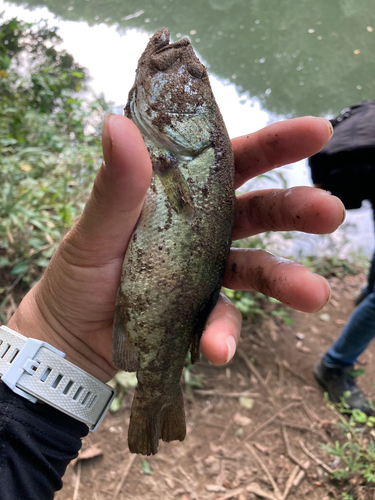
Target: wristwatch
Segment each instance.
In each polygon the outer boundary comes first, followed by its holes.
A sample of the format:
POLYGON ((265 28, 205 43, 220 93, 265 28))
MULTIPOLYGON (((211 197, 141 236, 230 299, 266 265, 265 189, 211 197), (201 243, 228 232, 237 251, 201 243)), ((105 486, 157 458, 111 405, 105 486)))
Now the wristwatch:
POLYGON ((115 396, 115 391, 109 385, 105 384, 65 359, 65 354, 47 343, 33 338, 27 338, 5 326, 0 326, 0 370, 1 380, 14 392, 34 403, 41 401, 52 406, 89 426, 91 432, 96 430, 107 412, 115 396))

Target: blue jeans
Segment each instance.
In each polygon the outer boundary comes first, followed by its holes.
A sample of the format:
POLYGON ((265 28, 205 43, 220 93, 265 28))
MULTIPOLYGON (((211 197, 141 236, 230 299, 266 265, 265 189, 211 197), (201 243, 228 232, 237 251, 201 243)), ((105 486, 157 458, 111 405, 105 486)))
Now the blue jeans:
POLYGON ((375 336, 375 292, 373 291, 358 305, 349 318, 339 337, 327 351, 323 358, 323 363, 329 367, 345 367, 354 364, 357 360, 358 356, 364 351, 375 336))

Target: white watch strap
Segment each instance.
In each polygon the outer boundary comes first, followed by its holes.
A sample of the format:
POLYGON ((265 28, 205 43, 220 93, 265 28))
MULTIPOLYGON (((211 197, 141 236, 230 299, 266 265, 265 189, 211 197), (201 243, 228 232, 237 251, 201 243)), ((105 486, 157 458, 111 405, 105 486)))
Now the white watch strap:
POLYGON ((5 326, 0 326, 0 370, 1 380, 19 395, 35 403, 39 399, 89 426, 92 432, 96 429, 104 417, 115 395, 115 391, 110 386, 103 383, 75 365, 64 359, 65 354, 47 343, 34 339, 25 337, 5 326))

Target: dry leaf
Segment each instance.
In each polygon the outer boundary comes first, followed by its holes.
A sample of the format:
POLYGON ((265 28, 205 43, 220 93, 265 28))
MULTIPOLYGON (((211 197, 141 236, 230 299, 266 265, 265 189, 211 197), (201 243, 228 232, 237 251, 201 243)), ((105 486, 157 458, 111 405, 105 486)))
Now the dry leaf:
POLYGON ((78 455, 75 459, 71 461, 71 465, 73 466, 80 460, 88 459, 103 455, 103 451, 100 449, 98 444, 95 444, 84 450, 81 450, 78 455))
POLYGON ((322 321, 327 322, 329 322, 331 319, 330 315, 326 313, 324 313, 319 316, 319 317, 322 321))
POLYGON ((206 485, 205 489, 209 492, 220 493, 227 491, 220 485, 206 485))
POLYGON ((234 422, 238 425, 244 427, 250 424, 252 421, 253 420, 248 417, 244 416, 238 413, 236 413, 233 418, 234 422))
POLYGON ((339 307, 339 302, 332 298, 331 298, 330 302, 333 306, 334 307, 336 308, 339 307))
POLYGON ((165 481, 167 485, 170 489, 174 489, 175 488, 175 484, 173 480, 170 478, 165 478, 165 481))
POLYGON ((335 322, 337 325, 344 326, 346 323, 346 321, 341 319, 336 319, 335 322))

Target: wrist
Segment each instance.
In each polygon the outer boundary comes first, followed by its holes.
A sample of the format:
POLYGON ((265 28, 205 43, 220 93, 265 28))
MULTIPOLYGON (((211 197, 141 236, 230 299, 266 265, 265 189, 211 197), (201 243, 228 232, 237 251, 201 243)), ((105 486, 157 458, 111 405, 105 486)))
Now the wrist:
POLYGON ((28 338, 5 326, 0 326, 0 372, 1 380, 17 395, 33 403, 43 402, 65 413, 89 426, 92 431, 96 430, 112 403, 115 393, 113 389, 65 359, 64 353, 56 349, 48 343, 32 338, 28 338))
POLYGON ((60 323, 51 312, 43 300, 43 294, 40 292, 41 282, 39 282, 27 294, 7 324, 8 327, 26 337, 31 337, 46 342, 66 354, 65 358, 73 364, 80 368, 99 380, 105 383, 113 377, 117 371, 104 357, 93 350, 88 343, 81 339, 78 331, 73 331, 74 325, 70 330, 60 323))

